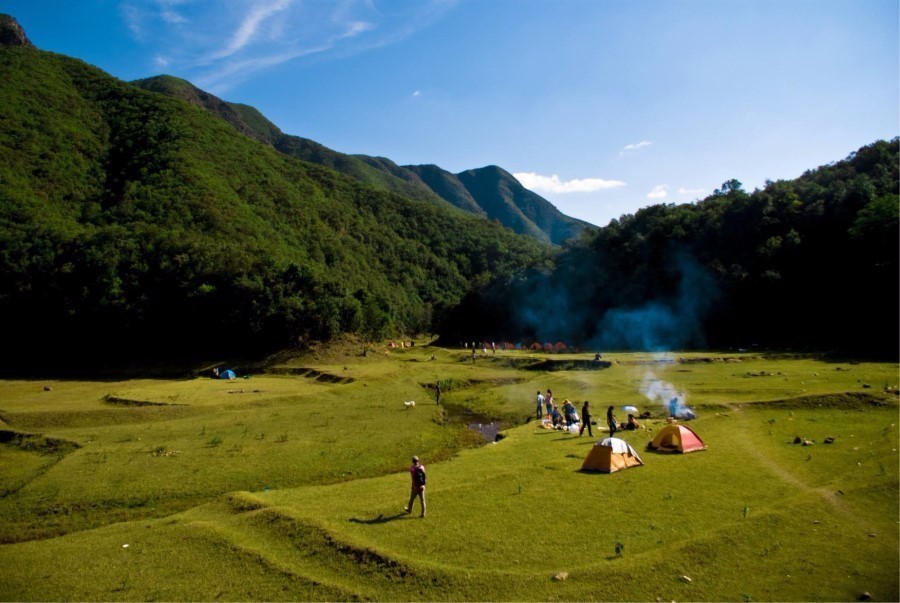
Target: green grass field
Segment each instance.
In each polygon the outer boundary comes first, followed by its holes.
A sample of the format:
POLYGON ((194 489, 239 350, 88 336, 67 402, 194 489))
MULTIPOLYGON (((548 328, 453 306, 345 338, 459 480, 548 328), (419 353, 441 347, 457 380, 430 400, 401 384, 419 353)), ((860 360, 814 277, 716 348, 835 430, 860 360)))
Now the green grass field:
POLYGON ((359 345, 323 349, 232 382, 211 379, 100 381, 1 381, 0 392, 0 600, 536 600, 853 601, 868 592, 872 600, 900 600, 897 363, 832 362, 809 357, 748 354, 608 354, 609 368, 578 371, 594 354, 549 355, 508 350, 472 359, 467 351, 424 346, 397 349, 359 345), (591 401, 599 425, 607 406, 633 405, 654 415, 636 432, 617 433, 639 452, 645 465, 608 475, 578 471, 588 450, 603 435, 596 426, 593 439, 543 429, 533 420, 535 391, 550 387, 559 400, 591 401), (698 414, 690 424, 709 449, 686 455, 659 455, 644 448, 665 421, 665 408, 640 394, 646 382, 671 384, 698 414), (428 517, 402 513, 409 491, 408 463, 418 453, 428 469, 428 517), (505 439, 487 444, 467 422, 501 422, 505 439), (435 405, 433 386, 442 384, 442 406, 435 405))

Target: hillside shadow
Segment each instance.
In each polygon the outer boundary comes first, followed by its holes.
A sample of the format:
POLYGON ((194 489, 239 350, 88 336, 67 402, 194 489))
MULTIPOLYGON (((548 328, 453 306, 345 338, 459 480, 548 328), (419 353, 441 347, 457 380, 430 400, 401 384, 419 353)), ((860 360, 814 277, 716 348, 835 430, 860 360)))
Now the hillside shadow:
POLYGON ((380 514, 376 517, 371 519, 363 519, 354 517, 349 519, 348 521, 353 523, 370 525, 387 523, 396 520, 401 519, 410 515, 404 512, 400 512, 390 516, 385 516, 384 514, 380 514))

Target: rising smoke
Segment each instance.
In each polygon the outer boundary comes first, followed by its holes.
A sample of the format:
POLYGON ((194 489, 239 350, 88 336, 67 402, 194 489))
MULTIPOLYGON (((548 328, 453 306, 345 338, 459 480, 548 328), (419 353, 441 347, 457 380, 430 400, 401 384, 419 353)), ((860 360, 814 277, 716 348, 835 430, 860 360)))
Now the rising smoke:
POLYGON ((625 349, 658 352, 680 349, 703 347, 706 342, 702 320, 719 296, 715 282, 711 275, 686 252, 673 253, 673 268, 678 279, 677 291, 668 299, 651 300, 638 307, 628 308, 614 308, 608 311, 600 322, 597 335, 592 342, 592 346, 601 349, 625 349))

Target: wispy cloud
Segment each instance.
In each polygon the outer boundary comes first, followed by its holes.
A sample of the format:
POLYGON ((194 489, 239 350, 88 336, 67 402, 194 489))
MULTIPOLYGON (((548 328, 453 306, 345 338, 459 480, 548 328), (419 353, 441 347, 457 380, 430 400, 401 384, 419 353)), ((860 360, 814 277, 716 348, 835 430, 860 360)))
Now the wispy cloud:
POLYGON ((657 200, 664 199, 668 196, 668 185, 662 184, 654 187, 646 196, 649 199, 657 200))
POLYGON ((640 150, 653 144, 653 141, 639 141, 641 142, 626 145, 620 152, 620 155, 623 155, 640 150))
POLYGON ((286 9, 292 4, 292 0, 275 0, 250 5, 249 10, 243 16, 239 25, 228 41, 226 47, 211 56, 212 60, 229 57, 242 49, 254 40, 265 20, 286 9))
POLYGON ((187 0, 156 0, 159 7, 160 16, 163 21, 170 24, 184 24, 189 22, 189 19, 177 10, 177 7, 185 4, 187 0))
POLYGON ((565 181, 561 180, 558 175, 547 176, 528 172, 530 173, 514 173, 514 177, 526 188, 535 192, 561 194, 565 193, 590 192, 621 187, 626 185, 624 181, 595 178, 576 179, 565 181))
POLYGON ((700 195, 706 192, 706 189, 702 188, 696 188, 690 189, 681 187, 676 191, 680 195, 700 195))
POLYGON ((322 56, 346 56, 393 44, 432 24, 454 6, 457 0, 426 0, 398 3, 377 3, 372 0, 348 0, 321 2, 289 0, 120 0, 120 15, 136 40, 149 48, 148 65, 196 82, 216 86, 211 92, 222 92, 259 72, 279 64, 315 54, 322 56))

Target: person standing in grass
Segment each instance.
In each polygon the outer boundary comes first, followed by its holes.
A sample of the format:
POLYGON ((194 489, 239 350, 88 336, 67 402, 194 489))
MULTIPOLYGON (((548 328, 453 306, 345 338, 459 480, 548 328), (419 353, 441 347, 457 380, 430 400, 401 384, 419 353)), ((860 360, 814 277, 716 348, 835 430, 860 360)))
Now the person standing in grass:
POLYGON ((536 410, 537 418, 540 421, 543 417, 543 407, 545 399, 540 390, 537 391, 536 402, 537 406, 536 410))
POLYGON ((566 423, 566 427, 569 428, 574 424, 577 423, 575 407, 567 398, 563 405, 563 415, 566 423))
POLYGON ((411 491, 408 504, 404 507, 404 511, 408 514, 412 512, 413 505, 417 496, 420 500, 421 504, 421 512, 420 517, 425 517, 426 511, 425 491, 426 479, 425 469, 417 456, 412 456, 412 464, 410 468, 411 482, 411 491))
POLYGON ((617 424, 615 418, 613 414, 614 406, 609 406, 607 413, 607 422, 609 429, 610 433, 610 437, 614 436, 617 429, 617 424))
POLYGON ((589 401, 585 401, 583 405, 581 414, 582 424, 579 432, 579 436, 583 435, 585 429, 586 427, 590 437, 593 437, 592 433, 591 424, 591 417, 589 401))

